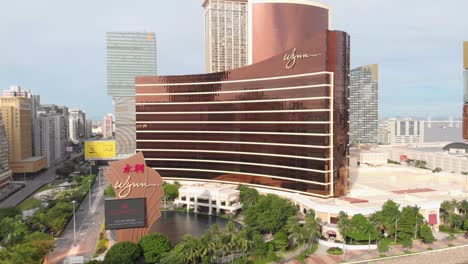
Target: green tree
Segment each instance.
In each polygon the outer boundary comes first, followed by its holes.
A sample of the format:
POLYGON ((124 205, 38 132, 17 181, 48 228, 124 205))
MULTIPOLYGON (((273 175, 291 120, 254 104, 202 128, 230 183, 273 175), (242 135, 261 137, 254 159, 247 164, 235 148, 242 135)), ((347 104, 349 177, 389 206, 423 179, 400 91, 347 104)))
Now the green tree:
POLYGON ((163 183, 164 197, 169 200, 173 200, 177 198, 179 195, 179 187, 175 184, 169 184, 165 183, 164 185, 163 183))
POLYGON ((462 228, 464 231, 468 231, 468 218, 464 219, 462 228))
POLYGON ((30 231, 27 225, 22 221, 21 217, 14 217, 16 218, 7 217, 0 222, 0 236, 3 242, 2 244, 8 246, 12 246, 19 243, 23 242, 24 238, 30 231))
POLYGON ((424 241, 422 242, 427 243, 429 244, 434 242, 435 240, 435 239, 432 232, 431 228, 429 227, 427 223, 423 225, 422 225, 420 229, 419 230, 419 237, 424 241))
POLYGON ((298 221, 297 217, 295 216, 290 216, 287 221, 285 228, 289 234, 289 238, 292 242, 294 245, 304 243, 308 238, 304 228, 298 221))
POLYGON ((288 200, 272 194, 269 194, 265 196, 262 195, 254 205, 248 207, 245 213, 245 222, 247 226, 253 230, 261 232, 269 232, 274 233, 276 232, 285 226, 287 219, 291 216, 296 214, 297 210, 295 206, 288 200))
POLYGON ((388 236, 392 236, 394 237, 396 232, 395 228, 397 223, 396 222, 400 216, 399 205, 392 201, 393 200, 389 200, 382 205, 382 210, 376 212, 370 216, 370 221, 376 224, 380 230, 384 230, 388 236))
POLYGON ((139 243, 140 247, 142 248, 144 257, 145 257, 146 263, 158 263, 163 253, 169 252, 171 248, 170 242, 164 235, 157 233, 152 233, 146 235, 142 237, 139 243))
POLYGON ((443 170, 439 167, 437 167, 431 171, 434 173, 438 173, 442 171, 443 170))
POLYGON ((191 236, 192 235, 185 235, 184 238, 183 242, 179 243, 181 255, 185 263, 200 263, 203 257, 208 254, 208 247, 203 244, 199 238, 191 236))
POLYGON ((320 219, 316 217, 315 211, 311 209, 306 213, 305 218, 305 222, 303 226, 306 238, 306 243, 307 241, 309 245, 309 249, 311 249, 313 244, 316 242, 317 238, 321 238, 320 223, 320 219))
POLYGON ((463 229, 463 225, 464 221, 463 217, 457 214, 453 214, 452 217, 453 229, 456 230, 461 230, 463 229))
POLYGON ((264 240, 262 236, 258 233, 254 233, 252 236, 253 248, 253 255, 258 256, 265 256, 268 252, 268 245, 264 240))
POLYGON ((274 236, 273 242, 275 246, 276 249, 281 251, 285 251, 289 244, 288 241, 288 237, 285 232, 281 231, 278 231, 274 236))
POLYGON ((413 237, 417 234, 418 226, 420 227, 424 218, 420 215, 418 207, 414 206, 415 207, 407 206, 402 209, 402 211, 398 223, 398 230, 397 228, 398 235, 398 239, 404 246, 408 247, 412 246, 413 237))
POLYGON ((377 231, 372 224, 366 217, 361 214, 357 214, 352 217, 350 221, 350 225, 351 227, 349 233, 348 231, 348 236, 352 239, 356 241, 369 241, 376 240, 379 236, 378 232, 377 231))
POLYGON ((12 217, 12 218, 22 213, 20 209, 16 207, 10 207, 6 208, 0 208, 0 219, 3 219, 8 217, 12 217))
POLYGON ((459 202, 457 207, 460 212, 465 218, 467 217, 468 207, 468 201, 465 199, 459 202))
POLYGON ((351 231, 351 222, 348 215, 345 212, 341 211, 339 213, 339 219, 337 223, 338 229, 340 233, 343 238, 343 244, 345 244, 348 237, 351 231))
POLYGON ((50 229, 54 234, 57 234, 63 230, 71 217, 73 212, 73 207, 71 203, 70 203, 61 202, 56 204, 53 208, 49 209, 45 214, 45 222, 50 229))
POLYGON ((453 217, 455 209, 455 205, 453 202, 449 201, 443 201, 440 207, 440 216, 445 225, 446 225, 451 229, 453 226, 453 217))
POLYGON ((260 197, 260 195, 256 189, 252 188, 242 185, 241 184, 238 188, 238 189, 240 192, 240 202, 242 203, 242 207, 244 211, 248 209, 248 207, 252 206, 257 202, 260 197))
POLYGON ((104 264, 113 264, 117 263, 122 264, 134 264, 141 255, 141 249, 135 244, 131 242, 126 241, 124 242, 120 242, 111 247, 107 253, 104 260, 104 264))
POLYGON ((168 252, 163 254, 161 257, 160 263, 182 264, 183 264, 187 263, 184 261, 183 254, 181 251, 182 249, 181 244, 179 244, 172 250, 168 252))

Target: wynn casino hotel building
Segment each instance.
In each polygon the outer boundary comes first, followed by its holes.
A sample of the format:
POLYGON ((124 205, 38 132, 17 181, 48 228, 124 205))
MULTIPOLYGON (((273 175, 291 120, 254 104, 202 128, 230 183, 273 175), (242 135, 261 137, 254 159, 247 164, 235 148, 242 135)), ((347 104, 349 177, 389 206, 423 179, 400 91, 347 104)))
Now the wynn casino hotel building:
POLYGON ((249 49, 248 53, 250 65, 229 71, 206 74, 175 76, 144 76, 136 78, 136 116, 137 150, 143 152, 148 165, 156 169, 163 178, 186 181, 202 181, 246 184, 251 186, 288 191, 325 198, 346 194, 348 187, 348 101, 347 88, 349 76, 349 37, 345 32, 329 30, 330 10, 325 6, 302 0, 264 1, 249 1, 249 49))

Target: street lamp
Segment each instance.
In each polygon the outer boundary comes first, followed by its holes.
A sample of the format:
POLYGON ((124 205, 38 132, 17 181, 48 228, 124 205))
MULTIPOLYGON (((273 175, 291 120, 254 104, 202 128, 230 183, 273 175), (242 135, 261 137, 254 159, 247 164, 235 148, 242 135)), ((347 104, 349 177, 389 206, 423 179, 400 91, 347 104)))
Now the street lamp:
POLYGON ((101 172, 101 166, 98 171, 98 184, 99 188, 98 189, 100 188, 101 184, 101 180, 100 176, 101 172))
POLYGON ((89 200, 89 211, 91 211, 91 194, 92 196, 91 187, 91 179, 88 180, 89 186, 89 198, 88 196, 89 200))
POLYGON ((75 212, 75 207, 76 201, 74 200, 72 201, 73 209, 73 239, 74 243, 76 239, 76 227, 75 212))

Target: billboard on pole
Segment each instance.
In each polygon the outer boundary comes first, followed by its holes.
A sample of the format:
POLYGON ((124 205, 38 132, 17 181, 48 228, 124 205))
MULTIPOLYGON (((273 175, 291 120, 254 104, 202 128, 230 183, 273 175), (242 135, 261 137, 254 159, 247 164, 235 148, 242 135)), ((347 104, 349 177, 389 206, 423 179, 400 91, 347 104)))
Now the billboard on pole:
POLYGON ((114 160, 116 157, 116 144, 115 140, 97 140, 93 141, 86 141, 85 144, 85 160, 114 160))

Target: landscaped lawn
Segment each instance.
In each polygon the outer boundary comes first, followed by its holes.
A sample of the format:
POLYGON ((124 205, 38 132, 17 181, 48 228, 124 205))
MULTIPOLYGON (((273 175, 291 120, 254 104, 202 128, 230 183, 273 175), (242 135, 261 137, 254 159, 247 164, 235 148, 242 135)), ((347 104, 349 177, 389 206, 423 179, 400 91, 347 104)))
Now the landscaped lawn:
POLYGON ((65 181, 58 181, 56 182, 55 182, 50 186, 47 184, 43 186, 34 193, 24 200, 24 201, 17 205, 18 208, 22 211, 32 209, 40 206, 42 202, 34 198, 34 194, 39 193, 43 191, 55 188, 60 184, 64 182, 65 181))
POLYGON ((41 205, 41 201, 38 200, 33 197, 33 195, 30 196, 18 205, 16 206, 22 211, 23 211, 35 208, 40 206, 41 205))

